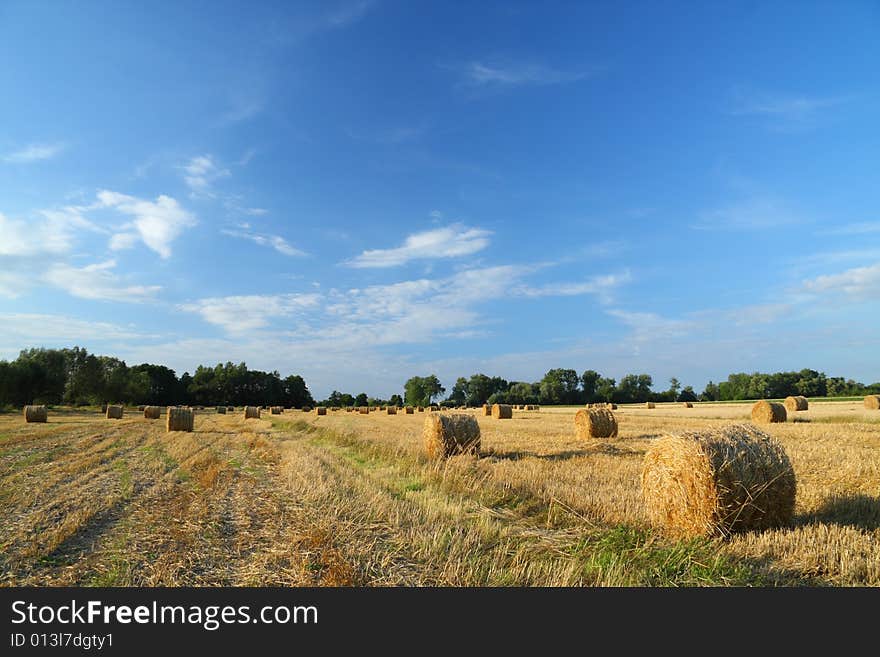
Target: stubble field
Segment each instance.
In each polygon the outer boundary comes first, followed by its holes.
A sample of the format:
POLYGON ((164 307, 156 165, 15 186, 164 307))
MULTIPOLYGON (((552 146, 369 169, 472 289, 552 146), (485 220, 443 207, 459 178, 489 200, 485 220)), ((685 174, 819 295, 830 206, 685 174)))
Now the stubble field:
POLYGON ((657 408, 623 407, 616 411, 621 433, 616 440, 580 440, 574 435, 574 407, 515 412, 510 421, 478 416, 482 437, 481 457, 460 456, 436 463, 426 459, 421 436, 425 415, 330 412, 325 417, 294 411, 245 421, 242 412, 226 415, 197 410, 194 433, 165 433, 164 419, 151 421, 129 408, 122 420, 109 420, 97 413, 53 410, 47 424, 25 424, 20 414, 0 415, 0 585, 224 586, 319 586, 720 585, 880 585, 880 414, 854 402, 814 402, 792 422, 762 427, 781 442, 791 458, 798 483, 796 517, 791 527, 712 540, 674 541, 647 526, 639 482, 643 457, 651 442, 665 433, 699 429, 748 420, 750 404, 695 404, 695 408, 658 404, 657 408))

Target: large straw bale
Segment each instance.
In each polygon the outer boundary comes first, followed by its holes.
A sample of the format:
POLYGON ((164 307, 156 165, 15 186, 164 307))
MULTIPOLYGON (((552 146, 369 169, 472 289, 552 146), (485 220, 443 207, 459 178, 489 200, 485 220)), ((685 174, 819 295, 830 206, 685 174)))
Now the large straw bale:
POLYGON ((194 412, 192 408, 186 407, 168 407, 166 419, 166 432, 173 432, 178 431, 185 432, 192 432, 194 425, 194 412))
POLYGON ((430 458, 446 457, 462 453, 471 453, 479 456, 480 444, 480 429, 475 417, 470 414, 445 414, 434 413, 426 416, 423 431, 423 436, 427 453, 430 458))
POLYGON ((722 428, 663 436, 654 443, 645 456, 642 475, 642 491, 648 517, 653 525, 672 535, 681 537, 724 536, 737 532, 768 529, 789 524, 793 517, 796 493, 796 477, 784 448, 770 436, 751 424, 734 424, 722 428))

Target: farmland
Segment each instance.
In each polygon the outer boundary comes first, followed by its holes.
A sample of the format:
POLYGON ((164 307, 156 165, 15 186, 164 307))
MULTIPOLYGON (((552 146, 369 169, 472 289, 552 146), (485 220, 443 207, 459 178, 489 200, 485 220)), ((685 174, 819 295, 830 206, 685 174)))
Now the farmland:
POLYGON ((750 404, 659 404, 653 409, 625 405, 617 410, 619 438, 584 440, 575 437, 572 407, 544 407, 537 411, 515 411, 512 420, 478 416, 482 440, 481 455, 429 462, 421 439, 425 413, 386 415, 332 411, 323 416, 293 410, 248 421, 241 411, 224 415, 198 410, 193 433, 165 433, 164 419, 149 421, 130 408, 121 420, 108 420, 95 411, 50 409, 48 424, 25 424, 20 414, 0 414, 0 585, 224 586, 299 586, 730 585, 880 585, 880 414, 854 402, 814 402, 793 421, 762 427, 784 446, 794 467, 798 488, 794 523, 790 527, 736 535, 730 539, 670 540, 647 525, 639 478, 645 451, 662 434, 748 421, 750 404))

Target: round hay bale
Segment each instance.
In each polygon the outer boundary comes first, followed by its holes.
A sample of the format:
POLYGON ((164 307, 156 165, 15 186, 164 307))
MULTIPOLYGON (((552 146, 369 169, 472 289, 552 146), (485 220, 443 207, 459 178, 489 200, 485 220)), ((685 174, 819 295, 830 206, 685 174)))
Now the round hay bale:
POLYGON ((120 419, 123 417, 124 409, 123 405, 108 405, 106 411, 106 419, 120 419))
POLYGON ((804 410, 808 410, 808 400, 802 396, 790 396, 784 399, 784 404, 786 411, 792 413, 804 410))
POLYGON ((880 395, 869 395, 864 398, 864 408, 871 410, 880 410, 880 395))
POLYGON ((144 411, 146 407, 145 405, 138 405, 138 411, 144 411))
POLYGON ((467 453, 479 455, 480 445, 480 429, 475 417, 469 414, 430 414, 426 416, 423 431, 423 436, 427 453, 429 458, 445 458, 456 454, 467 453))
POLYGON ((363 407, 359 407, 358 411, 360 415, 361 414, 369 414, 370 410, 370 408, 365 406, 363 407))
POLYGON ((411 406, 408 406, 404 407, 404 414, 414 414, 414 408, 411 406))
POLYGON ((245 419, 260 419, 261 415, 261 409, 256 406, 245 406, 245 419))
POLYGON ((493 404, 491 412, 493 418, 500 419, 511 419, 513 415, 512 414, 513 408, 511 405, 503 404, 493 404))
POLYGON ((786 422, 787 417, 786 408, 782 403, 774 402, 769 402, 765 400, 761 400, 754 404, 751 411, 751 417, 752 421, 760 424, 779 423, 786 422))
POLYGON ((682 403, 682 406, 686 408, 693 408, 693 403, 689 401, 687 401, 682 403))
POLYGON ((794 512, 796 492, 796 478, 787 454, 779 443, 751 424, 734 424, 719 429, 662 436, 646 453, 642 473, 642 492, 648 516, 652 524, 670 534, 682 537, 713 536, 727 536, 731 533, 780 527, 790 523, 794 512))
POLYGON ((393 406, 388 406, 384 408, 388 416, 389 415, 396 415, 397 413, 397 408, 393 406))
POLYGON ((282 411, 281 407, 275 406, 274 406, 270 408, 270 413, 273 415, 278 415, 282 413, 282 411))
POLYGON ((614 415, 610 410, 603 408, 594 408, 590 409, 581 409, 576 412, 574 420, 576 428, 577 437, 581 439, 600 438, 616 438, 618 435, 618 424, 614 415))
POLYGON ((316 407, 315 411, 317 416, 326 416, 327 414, 327 408, 325 407, 316 407))
POLYGON ((488 417, 492 416, 492 406, 488 405, 489 404, 484 404, 482 407, 482 415, 488 417))
POLYGON ((192 408, 184 407, 169 407, 167 411, 166 422, 166 432, 192 432, 194 425, 194 412, 192 408))
POLYGON ((158 406, 145 406, 143 412, 143 417, 146 419, 159 419, 161 412, 161 408, 158 406))
POLYGON ((654 409, 655 407, 655 403, 653 402, 646 402, 645 404, 645 408, 650 409, 654 409))
POLYGON ((43 423, 47 422, 48 414, 47 409, 45 405, 26 405, 23 410, 23 415, 26 423, 43 423))
POLYGON ((228 406, 226 410, 227 410, 228 413, 235 412, 235 407, 231 406, 228 406))
POLYGON ((617 410, 618 407, 616 403, 611 403, 607 406, 612 410, 617 410))
POLYGON ((225 406, 217 406, 216 409, 216 413, 219 414, 226 414, 227 412, 227 407, 225 406))
POLYGON ((422 406, 418 406, 417 409, 418 412, 421 413, 425 411, 425 408, 422 406))

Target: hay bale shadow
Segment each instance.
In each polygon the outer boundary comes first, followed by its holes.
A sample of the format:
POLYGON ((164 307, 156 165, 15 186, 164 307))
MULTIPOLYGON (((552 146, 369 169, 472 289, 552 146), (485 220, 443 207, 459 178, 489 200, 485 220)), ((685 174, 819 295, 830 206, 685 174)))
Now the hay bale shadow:
POLYGON ((799 522, 805 524, 822 523, 853 527, 867 531, 872 531, 880 529, 880 498, 862 494, 837 494, 829 497, 814 511, 799 517, 799 522))
POLYGON ((483 456, 487 458, 516 461, 528 458, 550 461, 562 461, 599 454, 603 454, 619 456, 643 455, 645 450, 636 450, 607 443, 597 443, 584 449, 568 450, 547 454, 539 454, 531 451, 523 450, 500 451, 493 448, 484 451, 483 456))

